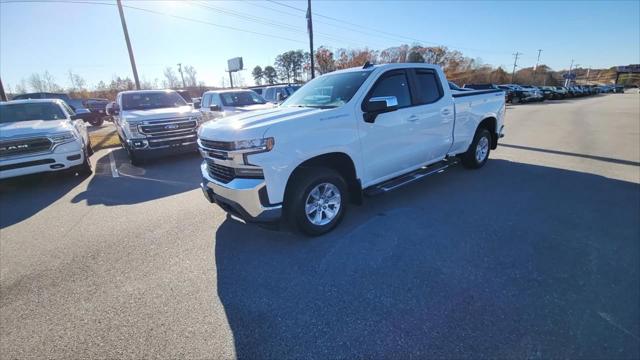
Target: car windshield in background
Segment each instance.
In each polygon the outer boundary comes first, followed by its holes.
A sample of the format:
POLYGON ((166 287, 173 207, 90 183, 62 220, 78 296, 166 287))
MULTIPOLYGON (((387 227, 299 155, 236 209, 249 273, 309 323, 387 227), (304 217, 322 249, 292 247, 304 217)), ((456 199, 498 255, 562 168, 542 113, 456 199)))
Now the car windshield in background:
POLYGON ((261 96, 252 91, 243 91, 241 92, 231 92, 221 93, 220 95, 224 106, 233 106, 231 107, 246 106, 260 104, 264 104, 267 102, 261 96))
POLYGON ((311 81, 292 94, 282 105, 288 107, 305 107, 328 108, 335 108, 341 106, 349 101, 371 73, 370 69, 369 71, 355 71, 321 76, 311 81))
POLYGON ((122 95, 122 110, 141 110, 162 108, 186 106, 187 104, 185 100, 176 92, 138 92, 134 93, 126 93, 122 95))
POLYGON ((36 120, 44 120, 44 121, 65 119, 66 117, 59 105, 55 103, 45 102, 40 103, 32 103, 10 104, 0 104, 0 123, 5 123, 36 120))

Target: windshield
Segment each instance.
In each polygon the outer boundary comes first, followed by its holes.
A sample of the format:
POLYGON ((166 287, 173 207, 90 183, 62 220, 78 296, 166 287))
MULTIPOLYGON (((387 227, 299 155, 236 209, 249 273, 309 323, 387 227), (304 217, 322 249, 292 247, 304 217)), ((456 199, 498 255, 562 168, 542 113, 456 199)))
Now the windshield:
POLYGON ((0 123, 5 123, 36 120, 57 120, 66 119, 66 116, 58 104, 49 102, 45 102, 41 103, 32 103, 10 104, 0 104, 0 123))
POLYGON ((242 91, 240 92, 226 92, 220 94, 222 101, 223 105, 226 106, 236 107, 253 105, 260 104, 265 104, 266 100, 259 95, 252 91, 242 91))
POLYGON ((367 78, 372 71, 355 71, 322 76, 315 79, 303 86, 289 97, 281 106, 294 107, 335 108, 341 106, 349 101, 367 78))
POLYGON ((122 110, 142 110, 175 107, 186 106, 187 104, 183 98, 178 93, 171 91, 165 92, 146 92, 126 93, 122 95, 122 110))

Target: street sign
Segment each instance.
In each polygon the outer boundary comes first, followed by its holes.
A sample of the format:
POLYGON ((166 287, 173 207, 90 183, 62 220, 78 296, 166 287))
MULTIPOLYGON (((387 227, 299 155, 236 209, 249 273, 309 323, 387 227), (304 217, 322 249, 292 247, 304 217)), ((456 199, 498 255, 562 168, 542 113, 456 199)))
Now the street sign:
POLYGON ((228 69, 227 71, 231 72, 243 70, 243 61, 242 57, 237 57, 228 60, 228 69))

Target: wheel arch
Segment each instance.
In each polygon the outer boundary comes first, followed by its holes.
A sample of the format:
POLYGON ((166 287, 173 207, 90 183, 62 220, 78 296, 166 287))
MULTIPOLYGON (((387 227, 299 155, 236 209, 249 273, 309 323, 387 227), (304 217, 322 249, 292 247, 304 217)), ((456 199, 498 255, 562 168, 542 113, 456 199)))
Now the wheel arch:
POLYGON ((491 134, 491 149, 493 150, 497 148, 498 139, 497 132, 497 118, 492 115, 486 117, 479 123, 477 127, 476 132, 481 128, 487 129, 491 134))
POLYGON ((354 161, 349 155, 343 152, 332 152, 315 156, 301 162, 289 175, 285 189, 285 197, 292 184, 292 180, 301 169, 315 167, 323 167, 335 170, 342 175, 346 182, 348 187, 349 195, 351 202, 359 204, 362 202, 362 189, 360 180, 358 177, 354 161))

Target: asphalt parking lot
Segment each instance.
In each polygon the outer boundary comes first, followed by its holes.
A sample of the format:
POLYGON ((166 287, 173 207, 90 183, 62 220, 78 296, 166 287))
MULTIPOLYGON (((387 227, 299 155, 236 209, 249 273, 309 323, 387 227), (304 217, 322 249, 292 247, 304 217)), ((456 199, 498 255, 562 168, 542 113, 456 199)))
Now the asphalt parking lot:
POLYGON ((89 178, 50 175, 0 182, 0 358, 44 357, 51 358, 340 358, 552 358, 628 359, 640 357, 640 95, 614 94, 585 98, 508 107, 506 124, 507 134, 485 168, 474 172, 459 167, 386 195, 366 199, 364 206, 352 207, 340 227, 327 236, 311 239, 288 231, 278 232, 244 225, 228 218, 219 208, 206 202, 198 186, 200 159, 196 153, 154 161, 139 167, 130 166, 122 149, 100 150, 92 157, 97 171, 89 178))

